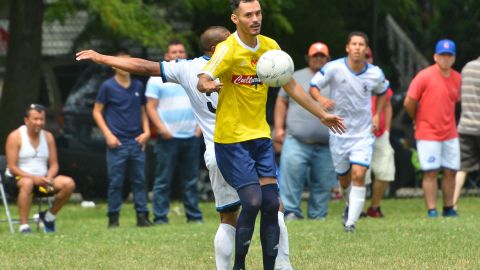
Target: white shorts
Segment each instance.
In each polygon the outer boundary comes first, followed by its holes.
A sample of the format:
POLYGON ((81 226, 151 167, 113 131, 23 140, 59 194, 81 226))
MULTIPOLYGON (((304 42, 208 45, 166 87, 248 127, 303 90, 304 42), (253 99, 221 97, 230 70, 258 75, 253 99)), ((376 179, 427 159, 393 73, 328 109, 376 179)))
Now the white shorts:
POLYGON ((216 209, 218 212, 222 212, 236 206, 240 206, 240 201, 236 190, 226 182, 223 176, 218 168, 215 156, 215 152, 213 148, 205 151, 204 157, 207 169, 208 169, 213 192, 214 193, 216 209))
POLYGON ((441 141, 417 140, 417 148, 418 156, 421 168, 424 171, 429 171, 438 170, 441 168, 453 170, 458 170, 460 167, 460 152, 459 139, 455 138, 449 140, 441 141))
POLYGON ((389 132, 385 131, 380 137, 376 138, 374 145, 374 149, 373 156, 370 168, 367 170, 365 178, 365 184, 367 185, 372 182, 372 178, 371 174, 373 173, 376 179, 391 182, 395 179, 394 151, 390 144, 389 137, 389 132))
POLYGON ((339 175, 344 175, 348 173, 351 167, 351 164, 356 164, 364 166, 369 167, 372 159, 373 147, 374 142, 375 138, 373 135, 365 137, 342 137, 342 135, 337 136, 333 135, 335 136, 330 136, 330 148, 335 169, 336 173, 339 175))

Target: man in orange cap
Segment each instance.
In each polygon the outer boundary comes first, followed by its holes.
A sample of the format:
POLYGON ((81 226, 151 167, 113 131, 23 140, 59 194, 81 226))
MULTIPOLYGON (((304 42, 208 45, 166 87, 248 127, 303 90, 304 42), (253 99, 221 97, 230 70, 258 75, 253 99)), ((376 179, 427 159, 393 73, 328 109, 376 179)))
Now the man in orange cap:
MULTIPOLYGON (((274 140, 276 144, 282 147, 282 152, 280 160, 280 195, 285 208, 286 219, 304 219, 300 206, 302 193, 306 181, 309 181, 310 197, 308 204, 307 218, 321 220, 327 216, 331 188, 336 185, 336 175, 334 170, 329 147, 329 131, 327 127, 318 124, 318 120, 310 113, 288 96, 282 88, 277 98, 275 108, 275 133, 274 140)), ((326 64, 330 57, 328 46, 320 42, 316 42, 309 47, 307 57, 308 66, 294 73, 293 78, 305 89, 309 89, 309 83, 313 76, 326 64)), ((322 93, 327 99, 321 104, 325 110, 331 109, 333 104, 329 97, 328 89, 322 93)))

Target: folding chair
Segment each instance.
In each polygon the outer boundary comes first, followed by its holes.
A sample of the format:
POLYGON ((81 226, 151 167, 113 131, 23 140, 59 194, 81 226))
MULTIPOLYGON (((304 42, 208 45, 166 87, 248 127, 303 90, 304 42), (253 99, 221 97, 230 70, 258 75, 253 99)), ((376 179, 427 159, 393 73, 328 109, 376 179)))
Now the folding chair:
MULTIPOLYGON (((4 185, 4 179, 6 179, 5 171, 7 167, 6 164, 6 158, 4 155, 0 155, 0 192, 5 210, 7 218, 3 220, 0 220, 0 222, 9 222, 10 232, 14 235, 14 231, 13 224, 19 223, 19 219, 12 218, 10 213, 4 185)), ((46 200, 48 208, 49 210, 53 203, 53 198, 54 194, 43 194, 39 195, 34 193, 34 199, 36 200, 37 208, 37 213, 40 213, 42 209, 42 200, 46 200)), ((38 232, 40 228, 40 220, 37 216, 36 218, 32 218, 28 219, 28 223, 35 223, 38 232)))
POLYGON ((3 182, 4 177, 4 173, 6 169, 6 159, 4 155, 0 155, 0 192, 5 210, 6 216, 6 220, 4 219, 0 220, 2 222, 8 221, 6 222, 8 222, 11 234, 14 234, 13 222, 10 213, 8 204, 4 187, 3 182))

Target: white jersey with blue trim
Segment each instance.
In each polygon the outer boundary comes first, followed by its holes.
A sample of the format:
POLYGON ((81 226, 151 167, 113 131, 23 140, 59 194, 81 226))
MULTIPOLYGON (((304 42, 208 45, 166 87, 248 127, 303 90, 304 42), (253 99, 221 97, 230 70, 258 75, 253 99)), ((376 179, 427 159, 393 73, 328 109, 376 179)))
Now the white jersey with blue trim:
POLYGON ((202 131, 207 150, 208 149, 214 149, 213 136, 216 116, 215 114, 218 101, 218 94, 215 92, 210 94, 202 93, 197 89, 198 78, 197 74, 201 72, 203 68, 209 60, 208 56, 203 56, 189 60, 177 60, 168 62, 164 61, 160 62, 161 66, 161 75, 164 82, 172 82, 180 84, 185 90, 190 99, 191 104, 193 108, 194 115, 202 131))
MULTIPOLYGON (((333 113, 344 118, 344 122, 348 131, 340 136, 345 137, 364 137, 372 135, 372 127, 371 98, 372 94, 383 95, 389 87, 389 82, 386 80, 382 70, 378 67, 370 64, 366 64, 365 69, 359 73, 355 74, 347 65, 347 58, 341 58, 326 64, 320 71, 315 74, 310 83, 310 86, 320 89, 330 86, 330 95, 335 104, 333 113)), ((338 136, 338 135, 331 132, 331 135, 338 136)))

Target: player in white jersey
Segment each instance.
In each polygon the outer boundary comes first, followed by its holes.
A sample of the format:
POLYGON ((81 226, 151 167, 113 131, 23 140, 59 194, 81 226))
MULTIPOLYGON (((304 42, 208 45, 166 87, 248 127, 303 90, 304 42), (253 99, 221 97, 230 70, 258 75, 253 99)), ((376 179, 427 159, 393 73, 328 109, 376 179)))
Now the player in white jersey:
POLYGON ((349 35, 346 47, 347 57, 333 61, 324 66, 321 71, 312 78, 310 92, 315 99, 322 101, 323 97, 319 94, 319 90, 329 85, 331 98, 334 102, 334 114, 343 117, 348 130, 342 136, 332 133, 330 137, 330 146, 335 169, 339 177, 342 188, 347 191, 352 183, 350 195, 346 194, 347 206, 344 216, 344 224, 346 232, 353 232, 357 221, 361 213, 365 199, 365 174, 371 162, 373 151, 373 145, 375 138, 373 132, 378 127, 379 113, 385 104, 385 94, 389 84, 380 68, 366 62, 365 54, 368 48, 368 37, 363 32, 353 32, 349 35), (372 122, 371 105, 371 94, 378 95, 375 114, 372 122))
MULTIPOLYGON (((215 115, 218 98, 218 93, 202 93, 197 90, 198 74, 209 60, 215 49, 216 44, 226 39, 231 34, 226 28, 218 26, 208 28, 202 35, 200 41, 206 55, 190 60, 184 60, 155 62, 137 58, 120 58, 99 54, 91 50, 82 51, 77 54, 77 60, 91 60, 97 63, 103 64, 122 69, 134 74, 153 76, 161 76, 164 82, 172 82, 180 84, 186 91, 192 105, 195 117, 203 133, 206 149, 204 156, 206 165, 208 169, 215 198, 216 208, 221 218, 221 223, 217 231, 214 242, 216 263, 217 269, 229 269, 235 241, 235 229, 240 202, 236 190, 227 183, 217 167, 214 148, 213 135, 215 127, 215 115)), ((281 259, 283 264, 287 263, 287 268, 277 268, 281 269, 292 269, 289 260, 288 233, 283 218, 283 213, 279 213, 279 223, 281 230, 281 237, 285 240, 280 242, 277 260, 281 259)))

